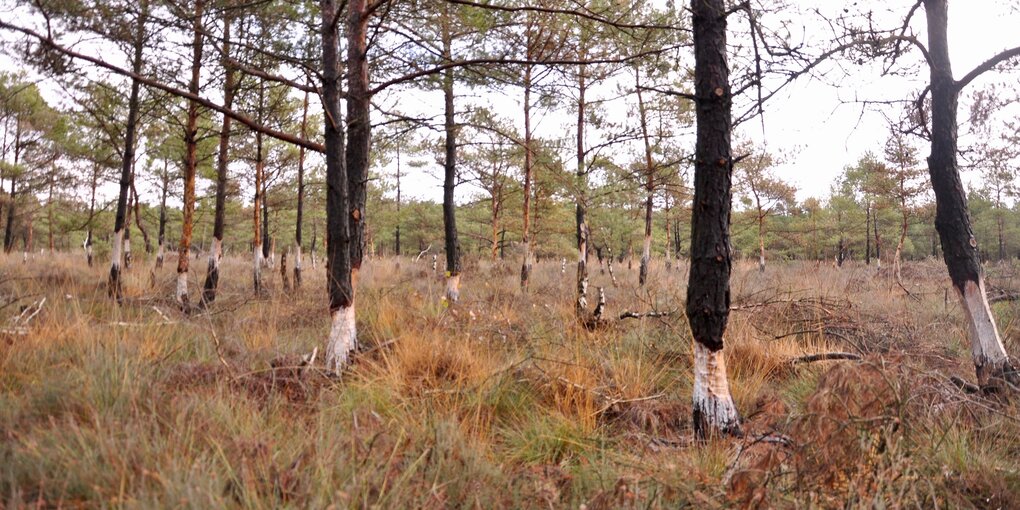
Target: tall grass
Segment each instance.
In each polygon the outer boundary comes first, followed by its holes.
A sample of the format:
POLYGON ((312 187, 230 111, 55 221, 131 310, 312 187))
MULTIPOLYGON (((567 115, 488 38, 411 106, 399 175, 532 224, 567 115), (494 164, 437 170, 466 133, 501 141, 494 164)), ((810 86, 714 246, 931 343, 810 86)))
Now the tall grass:
MULTIPOLYGON (((210 311, 185 318, 172 303, 173 263, 150 283, 150 263, 140 255, 126 277, 127 304, 117 307, 105 296, 105 266, 88 269, 79 255, 0 258, 0 325, 45 297, 46 302, 25 333, 0 334, 0 507, 384 507, 515 507, 658 508, 732 506, 1010 507, 1020 505, 1020 412, 1008 399, 966 395, 948 382, 949 375, 972 375, 964 327, 939 262, 911 263, 904 270, 912 297, 874 268, 797 262, 775 263, 762 275, 753 264, 738 264, 733 280, 733 310, 726 340, 732 390, 748 431, 745 438, 694 443, 690 432, 691 342, 683 311, 686 268, 653 265, 647 288, 637 288, 637 269, 617 266, 618 288, 595 266, 592 285, 605 287, 612 317, 627 310, 673 312, 664 318, 620 320, 593 332, 573 322, 573 275, 555 261, 537 264, 529 294, 518 290, 516 266, 471 261, 464 276, 462 302, 453 308, 442 305, 442 283, 426 263, 392 259, 370 260, 358 281, 358 320, 364 351, 340 379, 301 366, 301 358, 322 344, 328 329, 323 270, 307 270, 301 293, 283 294, 277 271, 268 271, 270 292, 258 300, 251 294, 248 260, 229 258, 223 263, 220 295, 210 311), (864 362, 791 363, 804 354, 844 350, 864 355, 864 362)), ((1015 351, 1016 303, 995 305, 1010 350, 1015 351)), ((1012 287, 1011 267, 990 268, 996 286, 1012 287)))

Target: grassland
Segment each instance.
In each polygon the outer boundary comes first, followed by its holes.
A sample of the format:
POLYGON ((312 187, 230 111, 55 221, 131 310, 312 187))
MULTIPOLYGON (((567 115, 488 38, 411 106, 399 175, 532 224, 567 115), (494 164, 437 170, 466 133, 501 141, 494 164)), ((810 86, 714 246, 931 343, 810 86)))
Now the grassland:
MULTIPOLYGON (((141 260, 127 273, 125 306, 117 307, 105 296, 105 267, 87 268, 79 255, 40 255, 25 263, 19 257, 0 258, 0 323, 8 324, 0 342, 0 507, 251 508, 281 507, 478 508, 955 507, 1020 508, 1020 408, 1014 398, 968 394, 949 381, 951 375, 974 379, 962 317, 940 261, 908 263, 902 273, 913 298, 873 266, 775 262, 761 275, 752 264, 739 264, 733 279, 733 312, 726 340, 733 396, 745 420, 745 437, 693 442, 690 427, 691 341, 682 310, 686 268, 653 266, 650 286, 637 289, 637 266, 617 265, 618 288, 595 268, 592 285, 605 286, 611 316, 630 311, 673 311, 668 317, 619 320, 595 332, 579 328, 572 319, 573 267, 561 274, 559 261, 538 264, 529 294, 518 290, 516 264, 468 263, 460 305, 450 309, 441 304, 443 285, 426 262, 377 258, 361 272, 357 302, 363 351, 340 380, 301 365, 301 357, 322 344, 328 329, 322 268, 308 270, 300 292, 285 293, 275 270, 267 297, 252 297, 246 259, 226 259, 219 298, 209 312, 185 318, 172 304, 173 262, 150 282, 150 261, 141 260), (863 361, 793 362, 802 355, 830 351, 861 353, 863 361), (40 312, 18 332, 9 318, 30 315, 44 297, 40 312)), ((994 304, 1009 352, 1017 353, 1018 302, 994 304)), ((1012 289, 1014 267, 989 267, 993 285, 1012 289)))

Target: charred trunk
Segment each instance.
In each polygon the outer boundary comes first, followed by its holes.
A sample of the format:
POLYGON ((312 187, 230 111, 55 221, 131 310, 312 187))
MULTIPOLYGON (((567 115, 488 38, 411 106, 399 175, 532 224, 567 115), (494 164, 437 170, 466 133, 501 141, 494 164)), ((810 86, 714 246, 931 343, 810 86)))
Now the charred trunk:
POLYGON ((985 388, 1001 388, 1004 380, 1016 385, 1020 380, 1006 353, 987 300, 977 242, 972 231, 965 192, 959 174, 957 158, 957 114, 960 85, 954 80, 950 63, 947 33, 948 17, 948 0, 924 0, 927 22, 931 78, 931 153, 928 159, 929 174, 936 199, 935 225, 940 237, 945 262, 952 282, 962 303, 969 326, 972 354, 979 384, 985 388))
POLYGON ((715 433, 740 433, 740 419, 728 389, 723 338, 727 324, 730 305, 731 244, 729 235, 733 162, 731 151, 731 103, 726 38, 726 8, 723 0, 692 0, 695 65, 696 127, 695 167, 690 270, 687 297, 686 312, 694 341, 694 363, 693 418, 695 434, 700 438, 715 433))

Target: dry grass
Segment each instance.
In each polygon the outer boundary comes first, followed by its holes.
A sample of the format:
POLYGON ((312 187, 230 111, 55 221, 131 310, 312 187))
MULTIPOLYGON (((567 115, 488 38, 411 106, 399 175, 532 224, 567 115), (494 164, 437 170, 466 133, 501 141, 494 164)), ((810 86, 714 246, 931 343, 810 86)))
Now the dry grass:
MULTIPOLYGON (((174 264, 168 264, 150 288, 148 260, 127 272, 127 304, 117 308, 105 296, 105 267, 86 268, 80 257, 56 256, 0 258, 0 324, 45 297, 46 302, 25 333, 0 337, 0 507, 422 507, 661 508, 688 507, 1020 507, 1020 411, 1015 403, 966 395, 947 382, 950 375, 972 375, 956 300, 945 301, 946 279, 939 262, 912 263, 903 270, 915 299, 872 268, 795 262, 771 265, 765 274, 740 263, 733 279, 734 310, 726 339, 733 394, 746 422, 747 437, 692 443, 689 426, 691 377, 689 332, 682 314, 685 269, 654 267, 649 288, 636 288, 636 267, 617 266, 618 288, 595 268, 592 286, 605 286, 611 311, 675 311, 670 317, 623 320, 592 333, 572 321, 573 274, 561 274, 558 261, 537 265, 529 294, 518 291, 516 264, 473 263, 463 282, 463 302, 452 310, 441 305, 442 285, 425 261, 372 260, 362 272, 358 297, 359 331, 366 350, 340 381, 299 364, 326 336, 323 270, 308 270, 300 293, 284 296, 275 270, 267 298, 252 298, 246 260, 226 260, 219 298, 208 313, 184 318, 170 302, 174 264), (800 355, 843 350, 864 355, 864 362, 790 363, 800 355)), ((1017 303, 994 305, 1011 352, 1016 352, 1017 303)), ((995 286, 1014 289, 1012 267, 990 268, 995 286)))

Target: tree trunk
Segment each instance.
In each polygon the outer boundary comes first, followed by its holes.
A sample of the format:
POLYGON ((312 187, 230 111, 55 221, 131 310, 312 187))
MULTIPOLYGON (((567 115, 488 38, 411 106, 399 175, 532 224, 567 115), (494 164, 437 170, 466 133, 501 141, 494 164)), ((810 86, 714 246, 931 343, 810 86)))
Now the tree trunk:
POLYGON ((167 221, 166 212, 166 203, 169 187, 168 163, 164 160, 164 171, 162 177, 162 183, 158 230, 158 248, 155 265, 155 269, 161 269, 163 265, 165 253, 165 229, 167 221))
POLYGON ((401 253, 400 225, 401 221, 401 186, 400 182, 401 176, 401 152, 398 144, 396 155, 396 215, 395 238, 395 244, 394 248, 396 257, 400 257, 401 253))
POLYGON ((977 244, 971 226, 966 197, 959 173, 957 159, 957 110, 960 87, 953 77, 950 61, 947 35, 948 15, 948 0, 924 0, 927 22, 931 78, 931 153, 928 159, 929 174, 936 199, 936 212, 935 225, 939 235, 948 272, 962 304, 967 319, 978 383, 984 388, 1000 388, 1004 380, 1017 385, 1020 380, 1006 353, 987 300, 977 244))
MULTIPOLYGON (((531 110, 532 66, 526 64, 524 79, 524 124, 525 134, 524 147, 525 151, 523 197, 523 220, 522 235, 523 257, 520 282, 522 290, 527 290, 531 271, 530 220, 531 195, 533 168, 532 136, 531 129, 531 110)), ((530 49, 531 45, 529 40, 528 60, 531 58, 530 49)))
MULTIPOLYGON (((299 150, 298 172, 297 203, 295 233, 294 264, 294 290, 300 289, 302 282, 302 229, 305 187, 304 180, 305 149, 302 146, 299 150)), ((309 94, 307 91, 304 96, 302 113, 301 134, 302 138, 307 138, 307 123, 309 100, 309 94)))
POLYGON ((134 205, 134 215, 135 223, 143 237, 143 241, 145 248, 147 254, 152 252, 152 248, 149 236, 142 222, 139 199, 135 184, 135 176, 133 172, 132 177, 131 187, 132 201, 134 205))
MULTIPOLYGON (((339 43, 335 21, 338 17, 336 0, 321 0, 322 30, 322 57, 323 71, 322 96, 324 115, 324 135, 326 150, 327 224, 327 284, 331 329, 327 340, 326 355, 327 369, 338 375, 349 360, 349 355, 356 347, 356 329, 350 243, 350 224, 348 220, 348 178, 345 163, 345 148, 341 121, 340 94, 339 43)), ((350 6, 353 12, 356 8, 365 9, 364 0, 355 0, 350 6)), ((313 254, 315 232, 313 224, 313 254)))
POLYGON ((878 217, 879 210, 876 208, 872 215, 873 225, 873 231, 875 239, 875 258, 877 267, 880 271, 882 266, 881 262, 881 239, 879 230, 878 217))
POLYGON ((869 200, 866 205, 866 255, 865 253, 866 261, 866 265, 870 265, 871 261, 871 210, 872 206, 869 200))
POLYGON ((644 234, 642 252, 639 269, 639 285, 642 286, 646 283, 651 252, 652 216, 653 209, 654 179, 655 167, 653 161, 652 150, 647 125, 646 111, 641 91, 640 78, 640 71, 635 67, 635 83, 638 100, 640 124, 644 146, 645 158, 645 189, 646 195, 644 225, 644 234))
MULTIPOLYGON (((461 274, 460 247, 456 224, 456 207, 454 196, 456 181, 457 127, 455 121, 454 88, 454 68, 447 68, 443 74, 443 78, 445 145, 443 211, 444 234, 446 257, 446 292, 445 297, 448 303, 455 304, 459 298, 459 289, 461 274)), ((443 59, 444 63, 452 62, 452 36, 450 32, 450 19, 449 4, 444 3, 445 14, 442 30, 443 59)))
MULTIPOLYGON (((222 119, 217 159, 217 177, 212 247, 208 255, 207 273, 203 287, 202 301, 205 306, 211 304, 215 301, 219 280, 219 267, 223 254, 223 243, 225 226, 226 192, 228 177, 229 149, 232 119, 225 114, 222 119)), ((235 68, 226 60, 230 57, 231 45, 231 20, 229 11, 225 11, 223 17, 223 38, 221 51, 223 55, 225 72, 224 83, 224 106, 232 109, 235 90, 235 68)), ((304 148, 299 149, 303 152, 304 148)))
POLYGON ((586 98, 587 85, 586 80, 586 67, 582 65, 578 69, 578 91, 576 141, 576 176, 577 196, 575 208, 578 257, 576 276, 575 316, 578 321, 584 322, 588 320, 587 304, 587 295, 589 283, 589 278, 587 266, 587 256, 590 231, 587 221, 587 169, 585 163, 585 128, 587 103, 586 98))
POLYGON ((262 138, 262 134, 256 131, 256 154, 255 177, 253 205, 253 257, 252 261, 253 275, 253 288, 256 296, 260 296, 263 292, 263 285, 261 269, 264 263, 264 250, 263 246, 264 238, 261 232, 261 222, 263 194, 264 164, 262 138))
MULTIPOLYGON (((198 103, 190 100, 188 108, 187 124, 185 137, 186 147, 186 155, 184 173, 183 211, 182 220, 182 232, 179 244, 179 255, 177 271, 176 299, 182 310, 187 314, 192 310, 188 290, 188 277, 192 231, 194 218, 195 198, 195 184, 197 165, 198 121, 198 103)), ((193 24, 194 34, 192 51, 193 55, 189 91, 196 96, 199 94, 201 63, 203 46, 203 32, 202 20, 204 0, 196 0, 193 24)))
POLYGON ((729 234, 733 161, 731 153, 731 102, 726 40, 726 8, 723 0, 692 0, 695 61, 696 131, 694 194, 692 213, 691 257, 686 310, 694 342, 693 422, 696 436, 703 438, 715 432, 726 434, 740 432, 740 420, 728 387, 723 340, 729 314, 730 300, 731 247, 729 234))
MULTIPOLYGON (((11 173, 10 203, 7 212, 4 240, 4 252, 9 253, 13 249, 14 241, 14 234, 13 230, 16 205, 16 190, 17 176, 15 172, 11 173)), ((20 154, 22 149, 21 134, 21 119, 15 115, 15 123, 14 158, 15 169, 20 161, 20 154)))
MULTIPOLYGON (((135 149, 135 141, 140 102, 140 82, 133 80, 129 99, 127 123, 125 127, 125 141, 119 188, 119 192, 115 217, 114 238, 111 253, 111 264, 108 285, 108 292, 118 303, 122 301, 121 260, 121 253, 132 173, 135 149)), ((132 71, 140 75, 143 63, 143 50, 145 43, 145 25, 148 12, 148 0, 143 0, 140 4, 141 8, 136 21, 136 29, 133 45, 132 71)))
POLYGON ((907 234, 909 225, 908 220, 909 219, 903 185, 901 180, 901 231, 894 258, 894 266, 895 276, 898 283, 903 286, 901 270, 902 260, 902 252, 907 234))
POLYGON ((765 245, 764 241, 765 233, 764 223, 765 217, 759 203, 758 214, 758 230, 759 252, 759 272, 764 273, 766 268, 765 245))

